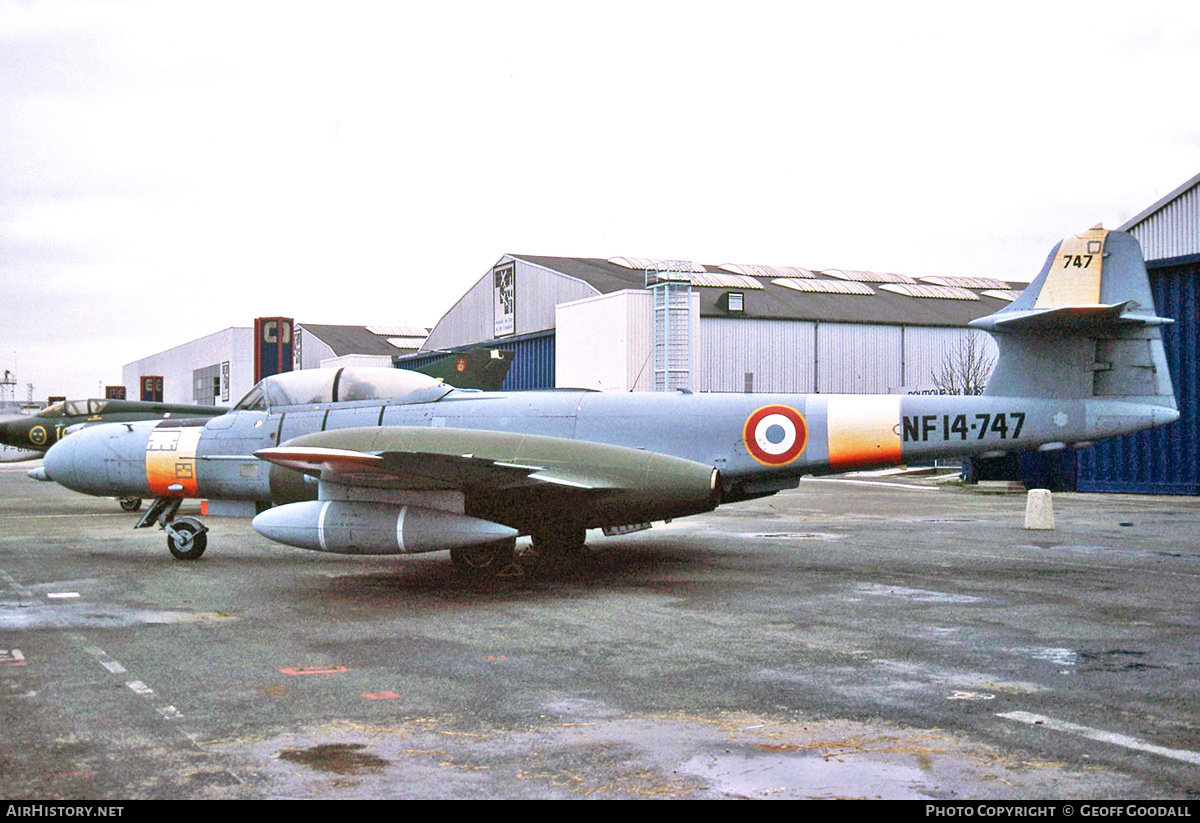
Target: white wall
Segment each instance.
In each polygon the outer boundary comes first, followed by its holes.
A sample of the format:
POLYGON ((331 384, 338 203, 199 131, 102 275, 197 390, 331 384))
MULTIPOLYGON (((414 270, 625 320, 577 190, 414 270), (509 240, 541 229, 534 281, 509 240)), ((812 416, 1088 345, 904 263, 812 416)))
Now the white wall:
POLYGON ((814 347, 816 323, 809 321, 763 320, 744 318, 704 317, 701 321, 701 340, 702 354, 698 361, 694 390, 716 392, 745 392, 747 374, 752 374, 753 392, 807 393, 816 391, 814 347))
POLYGON ((144 375, 161 375, 164 379, 163 402, 189 404, 193 403, 193 370, 226 362, 230 362, 229 401, 218 398, 217 405, 236 402, 253 386, 253 332, 252 328, 232 327, 125 365, 122 370, 122 379, 128 399, 140 399, 140 377, 144 375))
MULTIPOLYGON (((564 303, 557 306, 555 350, 556 386, 564 388, 584 388, 611 391, 651 391, 653 386, 653 361, 652 294, 649 290, 631 289, 564 303)), ((691 296, 691 362, 693 390, 696 390, 696 370, 701 358, 699 296, 694 290, 691 296)))
POLYGON ((641 390, 649 390, 651 374, 638 380, 637 366, 648 358, 650 351, 649 292, 622 291, 562 304, 556 307, 555 386, 617 391, 628 391, 631 386, 641 390))
POLYGON ((390 355, 370 355, 350 354, 337 357, 330 357, 320 361, 315 367, 324 368, 360 367, 391 368, 393 364, 390 355))
POLYGON ((294 339, 299 345, 299 358, 294 358, 294 368, 301 369, 320 368, 325 360, 335 357, 333 349, 327 344, 320 340, 313 334, 309 333, 304 329, 303 324, 295 323, 294 328, 294 339))

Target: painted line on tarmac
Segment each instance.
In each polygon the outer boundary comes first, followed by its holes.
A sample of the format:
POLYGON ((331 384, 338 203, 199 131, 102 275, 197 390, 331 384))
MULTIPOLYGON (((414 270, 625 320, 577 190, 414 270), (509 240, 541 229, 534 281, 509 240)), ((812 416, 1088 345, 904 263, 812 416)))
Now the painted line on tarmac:
POLYGON ((906 484, 867 480, 858 480, 834 478, 805 477, 800 479, 805 482, 818 482, 851 484, 878 487, 892 488, 926 492, 935 491, 939 491, 936 487, 918 486, 906 484))
POLYGON ((29 599, 33 599, 34 595, 32 591, 15 580, 7 571, 0 569, 0 580, 9 586, 18 596, 21 600, 29 599))
MULTIPOLYGON (((89 644, 80 636, 72 634, 72 639, 88 654, 97 660, 99 664, 112 674, 117 675, 125 675, 129 674, 128 670, 118 661, 110 657, 104 650, 97 646, 89 644)), ((124 685, 131 691, 140 696, 148 697, 154 694, 154 690, 141 680, 128 680, 124 685)), ((156 707, 156 711, 165 718, 169 720, 182 719, 183 715, 176 707, 168 705, 156 707)))
POLYGON ((6 521, 12 520, 35 519, 73 518, 94 517, 130 517, 129 513, 123 512, 103 512, 99 513, 82 513, 50 514, 5 515, 0 518, 6 521))
MULTIPOLYGON (((83 636, 77 633, 67 633, 67 638, 79 648, 98 662, 113 675, 129 675, 128 669, 112 658, 101 648, 88 642, 83 636)), ((198 753, 207 754, 199 734, 183 729, 181 724, 171 722, 167 727, 187 740, 198 753)), ((186 717, 176 706, 169 704, 153 706, 156 712, 165 721, 185 721, 186 717)), ((149 698, 155 695, 155 691, 142 680, 128 680, 123 683, 132 693, 149 698)), ((223 768, 224 773, 228 774, 239 784, 245 785, 246 781, 236 772, 231 769, 223 768)))
POLYGON ((1146 742, 1134 737, 1092 728, 1040 715, 1018 711, 997 714, 999 717, 1031 725, 1038 725, 1058 731, 1081 735, 1090 739, 1193 764, 1200 765, 1200 753, 1187 750, 1167 748, 1146 742))

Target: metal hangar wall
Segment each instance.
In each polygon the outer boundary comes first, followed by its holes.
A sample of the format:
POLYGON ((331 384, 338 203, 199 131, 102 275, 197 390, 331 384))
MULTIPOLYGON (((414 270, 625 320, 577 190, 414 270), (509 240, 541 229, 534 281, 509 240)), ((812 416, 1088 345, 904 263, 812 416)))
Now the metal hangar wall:
POLYGON ((1108 439, 1077 453, 1077 488, 1082 491, 1100 491, 1200 495, 1200 457, 1196 451, 1200 436, 1200 357, 1197 341, 1200 323, 1200 178, 1198 174, 1120 227, 1138 238, 1145 254, 1157 314, 1176 320, 1162 329, 1163 341, 1181 414, 1180 419, 1167 426, 1124 437, 1108 439))

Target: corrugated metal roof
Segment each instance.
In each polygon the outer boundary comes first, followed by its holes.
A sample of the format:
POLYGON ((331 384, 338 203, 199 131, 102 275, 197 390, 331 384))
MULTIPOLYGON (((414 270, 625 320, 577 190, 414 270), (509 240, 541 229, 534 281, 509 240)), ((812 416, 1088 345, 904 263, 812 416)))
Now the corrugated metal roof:
POLYGON ((746 264, 722 264, 717 268, 735 274, 746 275, 776 279, 781 278, 812 278, 816 276, 812 271, 801 267, 746 264))
POLYGON ((1117 230, 1127 232, 1177 198, 1200 185, 1200 173, 1193 177, 1120 226, 1117 230))
POLYGON ((918 279, 924 283, 942 286, 972 289, 1007 289, 1010 284, 993 278, 981 277, 965 277, 923 276, 918 279))
MULTIPOLYGON (((970 321, 996 311, 1009 301, 976 290, 980 300, 916 299, 879 290, 869 297, 859 294, 807 292, 775 282, 776 278, 754 278, 763 288, 745 290, 745 311, 738 316, 762 319, 816 320, 838 322, 901 324, 927 326, 964 326, 970 321)), ((631 270, 602 259, 514 254, 510 256, 583 281, 601 295, 628 289, 645 289, 644 270, 631 270)), ((701 316, 728 316, 728 312, 719 301, 727 292, 743 290, 731 288, 698 288, 701 316)), ((814 279, 797 279, 797 283, 847 284, 854 281, 828 277, 816 271, 814 279)), ((706 272, 730 274, 719 266, 705 266, 706 272)), ((1006 284, 1019 291, 1025 287, 1024 283, 1006 284)))
POLYGON ((887 283, 879 285, 881 289, 912 297, 930 299, 969 300, 978 300, 979 296, 967 288, 937 285, 898 283, 887 283))
POLYGON ((771 281, 776 285, 802 292, 848 295, 872 296, 876 293, 871 287, 863 283, 850 281, 837 281, 825 279, 802 279, 781 278, 771 281))
POLYGON ((640 271, 673 272, 685 272, 700 273, 705 271, 705 267, 691 261, 676 259, 663 259, 624 257, 614 257, 609 259, 610 262, 623 267, 640 271))
MULTIPOLYGON (((387 336, 371 332, 372 327, 299 323, 302 329, 330 347, 337 357, 353 354, 374 355, 392 355, 418 348, 423 339, 404 340, 403 345, 398 346, 390 342, 387 336)), ((379 327, 385 330, 390 331, 397 327, 379 327)))
POLYGON ((1121 226, 1120 230, 1127 231, 1137 238, 1148 261, 1184 257, 1200 253, 1200 175, 1196 175, 1121 226))
POLYGON ((887 283, 914 284, 918 282, 913 278, 899 274, 853 270, 828 269, 822 270, 822 274, 849 281, 871 283, 887 283))

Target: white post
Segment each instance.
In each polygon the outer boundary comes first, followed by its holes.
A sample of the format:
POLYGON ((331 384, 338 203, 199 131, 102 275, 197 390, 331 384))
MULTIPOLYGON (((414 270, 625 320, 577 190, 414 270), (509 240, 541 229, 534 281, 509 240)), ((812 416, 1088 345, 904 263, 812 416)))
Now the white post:
POLYGON ((1028 530, 1054 530, 1055 526, 1051 492, 1046 489, 1033 489, 1028 492, 1024 528, 1028 530))

